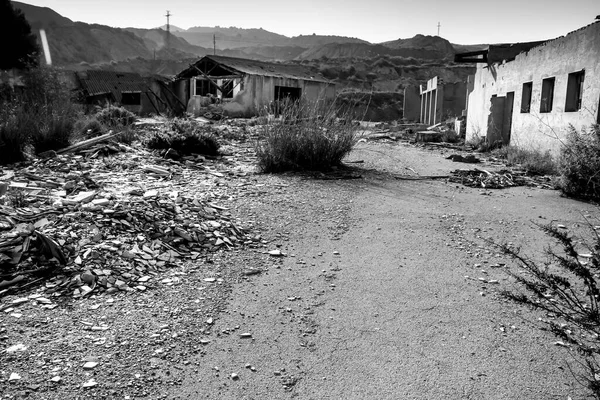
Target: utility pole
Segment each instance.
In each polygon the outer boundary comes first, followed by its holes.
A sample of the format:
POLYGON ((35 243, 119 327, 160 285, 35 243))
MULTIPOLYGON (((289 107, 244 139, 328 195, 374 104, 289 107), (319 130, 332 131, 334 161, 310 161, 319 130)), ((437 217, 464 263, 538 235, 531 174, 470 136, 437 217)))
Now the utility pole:
POLYGON ((172 16, 172 15, 168 9, 166 15, 167 19, 166 32, 166 46, 167 50, 169 48, 170 34, 170 16, 172 16))
POLYGON ((213 55, 216 55, 216 36, 217 35, 213 34, 213 55))
POLYGON ((439 38, 440 34, 440 29, 441 25, 440 22, 438 22, 437 27, 437 35, 439 38))

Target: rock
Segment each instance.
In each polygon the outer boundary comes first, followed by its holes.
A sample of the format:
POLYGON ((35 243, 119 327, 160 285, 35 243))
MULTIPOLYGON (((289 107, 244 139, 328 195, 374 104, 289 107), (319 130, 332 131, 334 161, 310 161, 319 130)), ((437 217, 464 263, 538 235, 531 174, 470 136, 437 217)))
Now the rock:
POLYGON ((275 257, 280 257, 284 256, 284 252, 283 254, 280 250, 272 250, 268 252, 269 255, 275 257))
POLYGON ((247 339, 252 338, 252 334, 247 332, 246 333, 242 333, 238 336, 242 339, 247 339))
POLYGON ((83 384, 82 387, 82 388, 86 389, 94 387, 98 385, 98 384, 93 378, 83 384))
POLYGON ((59 376, 55 376, 51 378, 50 381, 54 383, 58 383, 63 379, 59 376))
POLYGON ((21 379, 21 376, 19 374, 15 373, 11 373, 11 375, 9 377, 8 381, 11 382, 17 381, 21 379))
POLYGON ((94 369, 98 364, 98 362, 90 361, 88 361, 83 365, 83 369, 94 369))
POLYGON ((24 351, 28 348, 22 344, 18 344, 16 345, 10 346, 10 347, 6 349, 6 353, 10 354, 24 351))
POLYGON ((231 374, 231 379, 234 380, 239 380, 239 378, 238 374, 234 373, 231 374))

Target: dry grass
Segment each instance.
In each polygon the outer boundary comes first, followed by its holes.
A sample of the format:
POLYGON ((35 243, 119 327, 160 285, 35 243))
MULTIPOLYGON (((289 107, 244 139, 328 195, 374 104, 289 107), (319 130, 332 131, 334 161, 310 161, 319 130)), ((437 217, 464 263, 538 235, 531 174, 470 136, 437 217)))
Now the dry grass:
POLYGON ((283 104, 281 114, 278 118, 269 118, 268 122, 262 126, 262 134, 255 146, 258 158, 259 168, 264 172, 276 172, 305 170, 310 171, 326 171, 341 164, 342 159, 351 151, 357 142, 356 128, 348 112, 330 105, 322 103, 313 103, 298 102, 283 104))

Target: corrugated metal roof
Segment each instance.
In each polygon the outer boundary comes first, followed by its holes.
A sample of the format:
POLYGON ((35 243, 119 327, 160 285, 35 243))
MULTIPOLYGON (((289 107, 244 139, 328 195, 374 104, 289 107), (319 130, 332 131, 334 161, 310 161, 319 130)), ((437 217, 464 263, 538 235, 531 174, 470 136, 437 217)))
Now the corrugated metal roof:
POLYGON ((112 93, 116 101, 120 101, 122 92, 145 92, 147 89, 147 84, 144 79, 138 73, 124 73, 112 71, 91 70, 76 73, 81 85, 87 96, 94 96, 108 93, 112 93))
MULTIPOLYGON (((209 55, 197 61, 194 65, 198 66, 206 59, 225 66, 241 73, 250 75, 269 76, 282 78, 297 79, 320 82, 330 83, 326 78, 304 66, 295 64, 283 64, 247 59, 223 56, 209 55)), ((192 65, 189 68, 179 73, 175 79, 180 79, 198 75, 198 73, 192 65)))

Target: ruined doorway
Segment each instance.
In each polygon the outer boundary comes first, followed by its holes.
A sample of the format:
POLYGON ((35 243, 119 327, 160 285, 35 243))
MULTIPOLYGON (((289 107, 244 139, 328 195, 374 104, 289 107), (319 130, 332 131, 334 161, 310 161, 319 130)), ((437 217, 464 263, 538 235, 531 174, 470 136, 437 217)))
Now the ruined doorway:
POLYGON ((499 142, 503 143, 503 133, 504 115, 505 103, 506 97, 498 97, 497 95, 493 95, 490 99, 490 112, 488 116, 488 126, 486 138, 487 142, 491 144, 496 144, 499 142))
POLYGON ((515 92, 508 92, 505 99, 504 104, 503 126, 502 129, 502 140, 504 145, 510 144, 511 131, 512 127, 513 110, 514 102, 514 98, 515 92))

